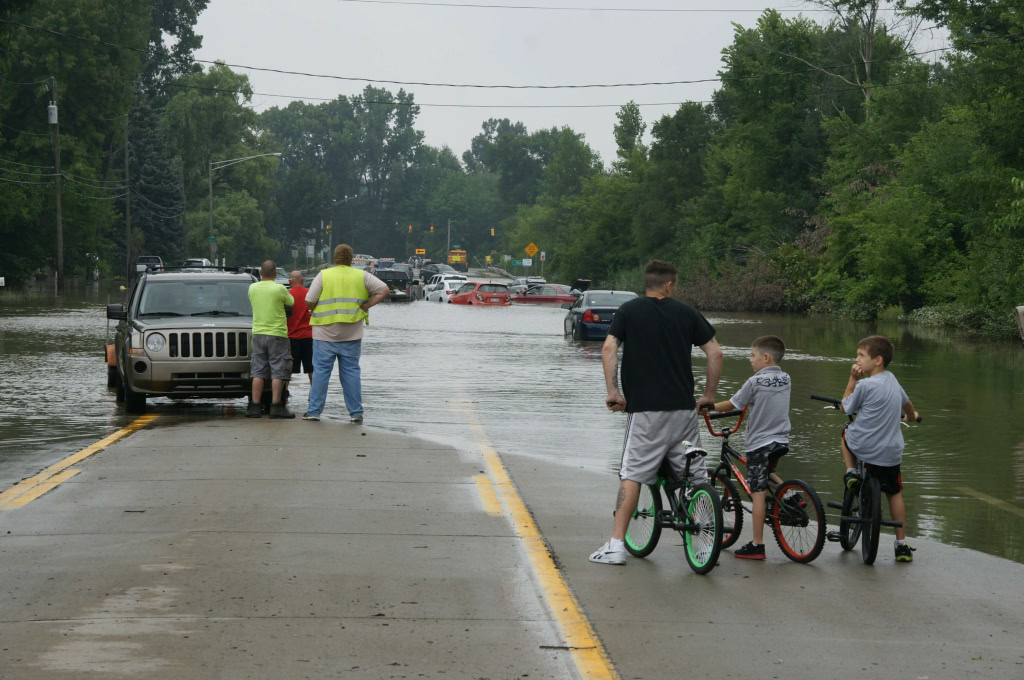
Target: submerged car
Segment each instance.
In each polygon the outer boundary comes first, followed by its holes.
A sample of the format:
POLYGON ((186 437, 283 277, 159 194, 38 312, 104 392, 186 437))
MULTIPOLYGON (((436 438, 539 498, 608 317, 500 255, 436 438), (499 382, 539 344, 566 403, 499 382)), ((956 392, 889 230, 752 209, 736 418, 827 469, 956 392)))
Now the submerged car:
POLYGON ((574 293, 570 286, 559 284, 545 284, 531 287, 523 292, 513 296, 512 301, 516 303, 561 304, 574 302, 580 293, 574 293))
POLYGON ((601 290, 585 291, 574 303, 568 303, 561 305, 569 310, 563 321, 563 336, 571 336, 575 340, 601 340, 606 337, 616 311, 621 304, 637 297, 636 293, 625 291, 601 290))
POLYGON ((498 283, 467 282, 457 289, 455 293, 450 296, 448 302, 452 304, 481 305, 510 305, 510 294, 507 285, 498 283))
POLYGON ((466 283, 464 279, 450 279, 442 281, 434 286, 429 293, 425 295, 425 301, 442 303, 447 301, 458 289, 466 283))
POLYGON ((150 271, 140 275, 129 294, 127 304, 107 304, 106 317, 117 322, 112 349, 117 369, 113 377, 117 401, 123 402, 128 412, 144 412, 147 397, 160 396, 173 398, 246 397, 251 393, 250 365, 252 312, 247 290, 255 279, 245 272, 208 270, 185 272, 150 271))
POLYGON ((406 272, 389 269, 383 270, 378 270, 374 275, 383 282, 388 285, 390 292, 389 301, 413 301, 413 281, 406 272))

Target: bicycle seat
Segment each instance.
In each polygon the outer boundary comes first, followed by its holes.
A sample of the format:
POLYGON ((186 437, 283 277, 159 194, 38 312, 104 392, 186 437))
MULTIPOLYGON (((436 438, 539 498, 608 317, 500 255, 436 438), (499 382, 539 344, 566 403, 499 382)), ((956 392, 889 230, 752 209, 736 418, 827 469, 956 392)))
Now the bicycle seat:
POLYGON ((776 456, 776 457, 784 455, 788 453, 789 449, 788 445, 776 443, 771 449, 767 452, 769 456, 776 456))
POLYGON ((684 454, 688 461, 692 461, 695 457, 706 457, 709 453, 702 448, 694 445, 688 441, 683 441, 682 444, 685 450, 685 454, 684 454))

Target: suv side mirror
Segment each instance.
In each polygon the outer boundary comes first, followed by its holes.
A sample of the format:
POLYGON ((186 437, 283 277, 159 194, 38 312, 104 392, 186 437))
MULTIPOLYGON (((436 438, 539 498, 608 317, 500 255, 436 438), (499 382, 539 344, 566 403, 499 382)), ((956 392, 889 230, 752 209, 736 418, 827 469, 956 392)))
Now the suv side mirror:
POLYGON ((127 312, 125 304, 108 304, 106 307, 106 319, 123 320, 127 319, 127 312))

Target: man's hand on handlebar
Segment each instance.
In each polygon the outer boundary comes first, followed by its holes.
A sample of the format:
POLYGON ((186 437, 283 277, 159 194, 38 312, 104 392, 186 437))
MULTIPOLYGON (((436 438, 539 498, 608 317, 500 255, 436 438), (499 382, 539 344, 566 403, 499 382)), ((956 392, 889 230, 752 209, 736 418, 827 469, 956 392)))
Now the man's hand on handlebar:
POLYGON ((697 401, 696 407, 698 412, 701 412, 705 410, 715 411, 715 406, 714 397, 704 396, 700 397, 697 401))

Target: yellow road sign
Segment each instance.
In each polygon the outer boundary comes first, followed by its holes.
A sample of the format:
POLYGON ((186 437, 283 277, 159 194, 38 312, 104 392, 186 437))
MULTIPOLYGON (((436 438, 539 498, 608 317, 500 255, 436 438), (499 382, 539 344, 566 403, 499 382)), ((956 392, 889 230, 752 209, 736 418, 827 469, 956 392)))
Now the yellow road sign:
POLYGON ((524 250, 529 254, 531 258, 535 256, 538 251, 539 253, 539 249, 532 241, 524 250))
POLYGON ((423 249, 417 248, 419 249, 415 249, 415 254, 418 255, 425 255, 426 252, 425 249, 423 249))

